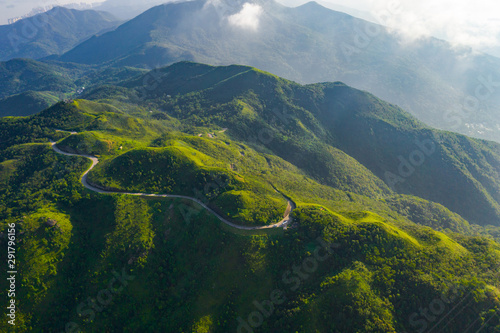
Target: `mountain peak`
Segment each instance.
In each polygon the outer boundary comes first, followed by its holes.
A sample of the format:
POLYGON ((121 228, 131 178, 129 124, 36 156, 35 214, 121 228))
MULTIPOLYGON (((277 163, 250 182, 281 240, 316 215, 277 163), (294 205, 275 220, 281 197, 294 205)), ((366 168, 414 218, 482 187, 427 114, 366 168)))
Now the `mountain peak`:
POLYGON ((317 7, 326 8, 317 2, 315 1, 310 1, 302 5, 298 6, 300 8, 313 7, 317 7))

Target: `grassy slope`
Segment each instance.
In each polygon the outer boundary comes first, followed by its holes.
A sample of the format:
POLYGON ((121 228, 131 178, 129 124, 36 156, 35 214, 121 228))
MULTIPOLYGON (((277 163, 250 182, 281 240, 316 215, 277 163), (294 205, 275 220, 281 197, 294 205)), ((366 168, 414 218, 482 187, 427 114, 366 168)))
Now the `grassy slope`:
MULTIPOLYGON (((329 186, 296 165, 273 153, 273 149, 251 141, 240 140, 230 132, 220 133, 223 121, 206 124, 170 118, 160 119, 146 107, 78 100, 70 104, 59 104, 31 118, 8 118, 0 121, 3 134, 8 138, 1 147, 0 190, 0 215, 4 229, 7 222, 23 220, 17 225, 24 238, 19 247, 20 257, 34 251, 41 255, 22 264, 21 276, 28 276, 18 296, 20 313, 19 331, 60 331, 67 322, 74 322, 85 332, 110 330, 129 331, 203 331, 224 332, 237 330, 239 316, 245 318, 255 309, 254 301, 264 302, 275 288, 284 291, 287 301, 279 306, 260 328, 262 332, 289 331, 379 331, 411 331, 419 328, 408 317, 459 286, 458 296, 447 307, 451 309, 465 299, 467 308, 452 320, 442 322, 439 331, 454 332, 475 321, 476 330, 493 315, 489 312, 498 306, 498 263, 500 246, 487 238, 466 236, 468 223, 442 206, 409 196, 398 197, 383 187, 376 188, 377 178, 361 166, 357 167, 361 176, 375 181, 359 184, 358 194, 329 186), (270 192, 264 181, 270 182, 299 204, 293 216, 299 227, 285 232, 276 230, 251 236, 234 231, 194 204, 180 200, 141 199, 117 195, 103 196, 83 190, 78 178, 89 162, 84 159, 57 155, 44 143, 60 139, 61 146, 100 155, 103 162, 95 175, 105 181, 120 181, 119 186, 136 186, 154 191, 154 186, 164 186, 165 182, 148 183, 149 177, 130 178, 130 171, 155 171, 156 176, 167 177, 171 171, 186 172, 216 167, 231 175, 255 182, 250 191, 258 191, 258 186, 270 192), (82 301, 98 297, 100 291, 106 289, 114 271, 121 272, 123 267, 135 278, 89 321, 91 312, 78 316, 77 309, 82 301), (318 237, 339 245, 331 256, 305 277, 289 281, 294 265, 302 265, 314 252, 318 237), (62 232, 43 226, 43 220, 50 217, 60 221, 62 232), (463 234, 441 233, 413 222, 451 229, 463 234), (175 157, 182 167, 167 169, 165 161, 175 157), (82 131, 76 136, 54 132, 53 128, 82 131), (124 161, 132 164, 120 171, 124 161), (118 167, 114 173, 105 172, 114 166, 118 167), (215 133, 215 138, 207 138, 207 133, 215 133)), ((302 118, 304 138, 314 119, 302 118)), ((237 205, 258 206, 259 202, 243 201, 237 205)), ((246 99, 256 115, 263 111, 246 99)), ((183 104, 186 119, 194 114, 183 104)), ((499 324, 494 318, 488 324, 492 329, 499 324)))
MULTIPOLYGON (((500 148, 498 144, 482 141, 451 133, 430 129, 399 108, 379 100, 373 96, 338 83, 302 86, 246 66, 214 67, 190 63, 179 63, 123 84, 130 91, 120 90, 132 103, 147 103, 184 123, 229 129, 231 137, 248 144, 259 151, 272 153, 297 166, 320 183, 364 195, 382 197, 390 193, 389 186, 399 193, 414 195, 439 203, 460 214, 473 223, 482 225, 497 224, 500 219, 500 186, 498 182, 500 170, 500 148), (402 160, 409 161, 411 157, 417 164, 416 168, 410 165, 410 172, 401 167, 402 160), (152 77, 161 84, 146 87, 142 83, 152 77), (421 148, 417 142, 424 143, 433 149, 421 148)), ((102 92, 96 91, 96 96, 102 96, 102 92)), ((112 96, 114 91, 107 90, 112 96)))
POLYGON ((455 240, 426 228, 416 227, 408 232, 400 230, 375 214, 360 211, 342 215, 316 207, 302 207, 294 214, 302 227, 280 235, 242 236, 231 232, 212 216, 200 210, 188 220, 184 219, 180 208, 191 203, 175 200, 149 200, 119 196, 86 195, 72 206, 58 205, 66 214, 50 210, 38 210, 28 214, 18 226, 25 233, 19 252, 40 251, 36 261, 26 261, 23 266, 23 277, 32 269, 47 266, 49 270, 33 270, 19 297, 21 314, 33 313, 25 318, 30 331, 62 330, 67 322, 74 322, 84 331, 121 330, 199 331, 203 328, 217 333, 236 330, 238 316, 247 317, 255 308, 253 301, 263 302, 277 288, 285 293, 287 301, 279 306, 261 328, 263 332, 297 330, 326 332, 335 329, 345 332, 412 330, 406 316, 446 292, 452 283, 465 287, 452 307, 473 289, 478 298, 470 304, 467 312, 442 328, 442 332, 454 332, 465 322, 475 320, 478 313, 496 305, 488 285, 473 282, 476 260, 481 260, 485 272, 481 279, 492 285, 497 283, 496 278, 489 279, 488 266, 494 267, 499 247, 485 240, 466 238, 455 240), (299 288, 292 290, 295 283, 283 281, 283 274, 310 256, 317 245, 317 236, 340 245, 333 256, 319 266, 315 272, 300 282, 299 288), (78 305, 89 297, 94 298, 107 286, 115 271, 120 272, 123 268, 135 278, 100 311, 95 311, 94 322, 85 322, 91 314, 77 315, 78 305), (58 231, 43 226, 41 216, 55 218, 62 224, 72 221, 60 236, 58 231), (63 251, 54 251, 54 245, 43 245, 43 239, 57 244, 63 251), (54 267, 42 265, 40 261, 51 262, 54 267), (64 242, 71 235, 70 245, 64 242))
POLYGON ((78 95, 77 91, 82 88, 90 89, 97 85, 118 83, 123 80, 132 78, 145 73, 144 70, 129 67, 117 68, 95 68, 87 66, 54 62, 42 62, 26 59, 16 59, 0 63, 0 77, 4 78, 0 81, 0 116, 17 116, 34 114, 62 99, 71 98, 78 95))

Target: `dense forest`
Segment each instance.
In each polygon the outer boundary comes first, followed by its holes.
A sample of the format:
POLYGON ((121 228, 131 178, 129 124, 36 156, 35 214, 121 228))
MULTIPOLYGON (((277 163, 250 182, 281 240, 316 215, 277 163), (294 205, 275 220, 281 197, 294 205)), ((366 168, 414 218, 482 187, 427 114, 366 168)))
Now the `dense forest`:
MULTIPOLYGON (((89 90, 79 99, 60 102, 32 116, 0 118, 0 217, 3 234, 0 241, 5 245, 9 224, 16 224, 19 275, 17 332, 101 332, 106 330, 144 332, 415 332, 500 331, 498 278, 500 253, 498 215, 498 145, 430 129, 398 108, 342 84, 299 85, 246 66, 214 67, 182 62, 152 73, 163 84, 145 90, 142 76, 89 90), (83 187, 80 178, 91 162, 84 157, 63 156, 52 149, 50 141, 67 153, 95 155, 100 161, 87 178, 93 184, 118 191, 194 196, 237 225, 260 226, 280 221, 290 198, 298 206, 292 213, 293 223, 286 229, 245 231, 230 227, 201 206, 189 200, 95 193, 83 187), (435 150, 422 167, 401 184, 393 187, 380 170, 413 144, 409 136, 423 140, 436 133, 435 150), (452 194, 436 179, 448 174, 456 180, 452 194), (390 137, 395 146, 385 150, 374 137, 390 137), (439 189, 440 197, 432 197, 419 183, 439 189), (365 150, 356 150, 357 142, 370 142, 365 150)), ((1 290, 8 290, 6 279, 0 282, 1 290)), ((0 293, 1 300, 7 302, 7 293, 0 293)))

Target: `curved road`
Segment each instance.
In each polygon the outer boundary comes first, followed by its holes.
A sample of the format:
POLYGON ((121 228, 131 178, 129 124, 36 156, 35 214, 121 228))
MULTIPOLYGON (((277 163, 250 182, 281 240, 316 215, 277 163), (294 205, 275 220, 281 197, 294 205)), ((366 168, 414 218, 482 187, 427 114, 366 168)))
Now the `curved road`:
POLYGON ((200 205, 224 223, 234 228, 241 230, 262 230, 274 228, 285 227, 291 221, 290 214, 296 207, 295 203, 287 198, 288 205, 283 219, 277 223, 271 225, 258 227, 249 227, 237 225, 227 220, 214 211, 198 199, 186 196, 165 194, 156 194, 138 193, 120 192, 108 191, 100 189, 92 185, 88 181, 88 174, 99 162, 98 158, 88 155, 73 154, 62 151, 56 146, 56 142, 51 142, 52 149, 57 153, 68 156, 78 156, 87 158, 92 161, 92 165, 82 174, 81 181, 85 188, 101 194, 122 194, 136 196, 166 198, 178 198, 190 200, 200 205))

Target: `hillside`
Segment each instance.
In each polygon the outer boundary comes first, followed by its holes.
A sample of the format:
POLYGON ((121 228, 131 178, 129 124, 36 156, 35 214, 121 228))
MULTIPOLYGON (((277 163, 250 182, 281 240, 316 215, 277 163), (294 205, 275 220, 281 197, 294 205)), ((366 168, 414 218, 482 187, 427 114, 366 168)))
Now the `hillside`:
MULTIPOLYGON (((83 94, 81 99, 58 103, 33 116, 0 118, 0 224, 4 234, 14 222, 18 236, 17 257, 23 285, 17 293, 17 332, 45 332, 77 329, 83 332, 107 331, 222 332, 252 330, 262 332, 415 332, 428 329, 449 333, 470 329, 498 332, 500 246, 495 238, 500 230, 496 213, 499 145, 429 128, 399 108, 338 82, 303 86, 248 66, 219 67, 183 62, 111 85, 96 86, 83 94), (246 231, 227 226, 206 209, 190 200, 125 194, 102 194, 84 188, 79 178, 90 165, 88 158, 63 156, 50 146, 53 140, 62 151, 97 156, 99 162, 87 179, 96 186, 118 192, 185 195, 198 200, 239 226, 265 226, 282 219, 288 197, 296 204, 289 227, 246 231), (398 156, 415 156, 415 138, 423 142, 424 162, 400 184, 391 184, 382 171, 397 172, 398 156), (441 321, 427 319, 420 309, 432 309, 438 299, 444 311, 434 311, 441 321), (424 198, 432 193, 442 194, 435 203, 424 198), (263 319, 256 321, 253 312, 259 311, 263 319), (407 195, 420 190, 423 198, 407 195), (418 187, 423 178, 428 184, 418 187)), ((1 280, 0 290, 8 290, 6 280, 1 280)), ((7 294, 1 291, 0 299, 7 302, 7 294)), ((3 321, 1 330, 9 329, 3 321)))
POLYGON ((60 100, 49 93, 28 91, 20 94, 11 96, 0 100, 0 117, 11 116, 29 116, 37 113, 51 106, 60 100))
MULTIPOLYGON (((441 204, 475 224, 486 225, 498 225, 500 216, 498 175, 499 169, 499 145, 429 128, 397 107, 383 102, 371 95, 351 88, 340 83, 302 86, 244 66, 214 67, 189 63, 181 63, 142 76, 139 70, 131 69, 82 72, 76 82, 82 84, 92 83, 83 98, 119 102, 118 108, 136 105, 156 108, 155 117, 169 116, 200 126, 215 124, 220 128, 228 128, 231 135, 250 144, 257 144, 302 169, 321 183, 364 195, 378 197, 387 193, 390 188, 398 193, 418 196, 441 204), (101 83, 116 83, 129 77, 137 77, 122 83, 122 87, 108 85, 92 90, 101 83), (151 88, 143 83, 152 83, 151 88), (393 142, 389 148, 387 142, 393 142)), ((27 104, 22 100, 19 105, 27 104)))
POLYGON ((59 55, 71 49, 95 34, 107 31, 112 29, 118 25, 117 19, 108 13, 89 10, 80 11, 61 7, 56 7, 49 11, 32 17, 23 19, 13 24, 0 26, 0 61, 5 61, 17 58, 25 58, 38 59, 53 55, 59 55))
POLYGON ((103 68, 84 65, 61 63, 50 61, 38 61, 27 59, 15 59, 5 62, 0 62, 0 97, 3 109, 0 116, 11 115, 26 115, 36 113, 53 104, 53 98, 57 98, 56 101, 77 96, 82 93, 84 89, 109 83, 116 83, 146 73, 145 70, 127 67, 119 68, 103 68), (46 103, 41 100, 47 101, 48 94, 52 95, 49 99, 52 103, 46 103), (23 110, 19 114, 8 110, 23 110))
MULTIPOLYGON (((498 225, 500 220, 499 187, 500 145, 429 128, 398 107, 388 104, 367 93, 349 87, 341 83, 320 84, 303 86, 245 66, 214 67, 190 63, 180 63, 153 72, 148 77, 154 77, 157 83, 150 87, 141 85, 148 80, 146 75, 122 84, 129 89, 128 93, 120 88, 118 96, 129 95, 128 101, 156 107, 168 115, 199 126, 215 124, 220 128, 227 128, 232 136, 271 152, 304 170, 321 183, 360 194, 378 197, 388 192, 390 188, 398 193, 411 194, 440 203, 473 223, 483 225, 498 225)), ((111 98, 115 93, 108 87, 103 94, 98 88, 84 97, 92 99, 111 98)))
POLYGON ((500 141, 499 131, 500 119, 495 111, 500 105, 500 97, 496 88, 500 65, 500 59, 465 49, 457 48, 443 41, 430 38, 409 42, 382 26, 327 9, 314 2, 295 8, 288 8, 271 1, 251 1, 262 9, 253 22, 258 25, 240 26, 230 18, 242 10, 244 1, 206 1, 199 0, 165 4, 152 8, 108 33, 93 37, 60 57, 62 61, 90 64, 108 64, 150 68, 155 68, 185 60, 221 65, 242 64, 253 66, 301 83, 341 81, 356 88, 368 91, 383 99, 400 106, 428 125, 435 127, 485 139, 500 141))

